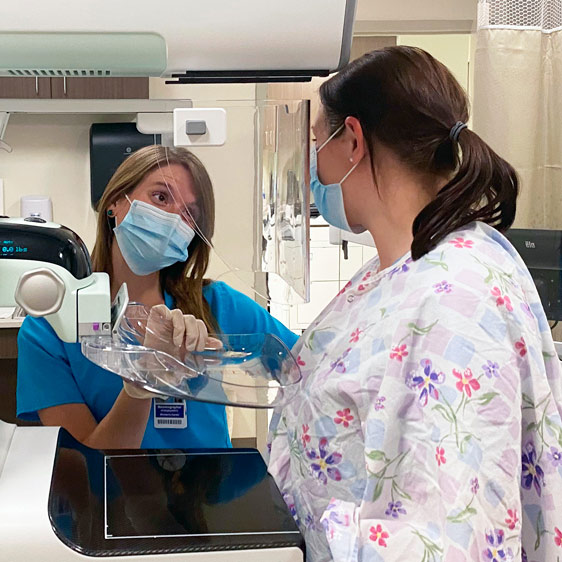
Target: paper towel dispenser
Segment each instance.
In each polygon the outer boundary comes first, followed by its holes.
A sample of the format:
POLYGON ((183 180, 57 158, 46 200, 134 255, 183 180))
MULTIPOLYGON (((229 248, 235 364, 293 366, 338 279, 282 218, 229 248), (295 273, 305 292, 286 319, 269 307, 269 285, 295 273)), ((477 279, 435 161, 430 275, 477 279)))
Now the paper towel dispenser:
POLYGON ((91 190, 91 202, 94 209, 103 194, 108 182, 119 166, 130 154, 143 147, 155 144, 161 144, 161 135, 155 134, 143 134, 138 131, 135 123, 95 123, 90 126, 90 168, 91 190))

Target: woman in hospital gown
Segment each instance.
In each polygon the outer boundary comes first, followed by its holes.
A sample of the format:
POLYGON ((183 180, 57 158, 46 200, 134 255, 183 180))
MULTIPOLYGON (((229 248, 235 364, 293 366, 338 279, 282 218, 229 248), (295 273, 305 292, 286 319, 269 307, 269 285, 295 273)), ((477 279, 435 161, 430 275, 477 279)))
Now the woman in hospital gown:
MULTIPOLYGON (((323 108, 316 123, 318 168, 326 185, 353 170, 344 183, 339 216, 335 199, 323 200, 321 189, 338 189, 338 184, 318 187, 314 197, 329 223, 356 230, 362 225, 372 233, 380 254, 355 275, 308 329, 294 349, 304 375, 299 396, 275 414, 270 431, 270 469, 306 538, 308 555, 311 561, 488 561, 531 560, 550 562, 562 559, 562 374, 547 321, 529 271, 508 241, 493 225, 506 228, 513 220, 517 181, 513 169, 464 126, 450 127, 468 118, 464 95, 448 71, 423 51, 401 47, 367 54, 321 88, 323 108), (447 172, 447 158, 451 160, 449 177, 432 192, 426 179, 447 172), (423 155, 433 154, 433 163, 422 168, 423 155), (463 150, 462 163, 456 167, 457 144, 463 150), (485 193, 496 212, 486 211, 485 193), (363 217, 371 211, 376 219, 372 224, 363 217), (331 156, 321 157, 332 143, 331 156), (440 144, 434 141, 442 127, 440 144)), ((313 167, 311 181, 314 193, 316 173, 313 167)))

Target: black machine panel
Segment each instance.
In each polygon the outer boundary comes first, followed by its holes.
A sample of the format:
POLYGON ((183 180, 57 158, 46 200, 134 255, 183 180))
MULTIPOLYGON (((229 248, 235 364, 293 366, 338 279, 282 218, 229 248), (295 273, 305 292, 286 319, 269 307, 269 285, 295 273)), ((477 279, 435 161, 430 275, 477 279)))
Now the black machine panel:
POLYGON ((137 450, 95 451, 80 444, 61 429, 49 501, 49 515, 55 533, 67 546, 85 555, 102 557, 153 554, 295 547, 304 550, 304 541, 259 452, 253 449, 165 450, 137 450))
POLYGON ((90 129, 90 166, 91 188, 91 200, 94 210, 103 193, 110 179, 119 166, 126 158, 137 150, 146 146, 161 143, 161 135, 143 134, 138 131, 135 123, 93 123, 90 129))
POLYGON ((562 320, 562 231, 554 230, 522 229, 510 229, 506 235, 520 255, 527 266, 534 281, 548 320, 556 321, 562 320))
POLYGON ((90 275, 92 271, 89 253, 84 243, 78 235, 63 225, 57 228, 50 226, 42 226, 45 220, 29 217, 24 224, 20 224, 0 218, 0 259, 16 259, 35 260, 52 263, 61 266, 70 272, 76 279, 82 279, 90 275))

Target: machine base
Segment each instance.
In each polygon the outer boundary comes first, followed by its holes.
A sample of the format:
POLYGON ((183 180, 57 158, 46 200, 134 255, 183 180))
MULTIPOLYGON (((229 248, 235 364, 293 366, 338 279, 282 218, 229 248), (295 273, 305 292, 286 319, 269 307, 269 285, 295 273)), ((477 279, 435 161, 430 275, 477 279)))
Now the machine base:
POLYGON ((281 562, 302 562, 304 558, 304 541, 258 451, 250 449, 193 450, 140 450, 96 451, 81 445, 63 429, 35 427, 15 429, 0 480, 0 540, 3 562, 20 562, 32 560, 67 562, 100 557, 126 561, 188 561, 215 562, 230 560, 281 562))

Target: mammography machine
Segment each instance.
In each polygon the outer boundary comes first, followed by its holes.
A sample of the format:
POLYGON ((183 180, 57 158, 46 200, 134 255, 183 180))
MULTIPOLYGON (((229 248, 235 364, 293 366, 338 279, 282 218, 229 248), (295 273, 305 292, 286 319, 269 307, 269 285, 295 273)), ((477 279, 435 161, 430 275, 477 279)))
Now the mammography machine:
MULTIPOLYGON (((76 442, 66 431, 55 427, 18 427, 0 421, 0 559, 4 562, 43 561, 64 562, 102 557, 114 560, 183 560, 209 562, 228 560, 294 562, 305 560, 304 541, 259 452, 254 449, 94 451, 76 442)), ((287 0, 278 4, 256 0, 195 2, 182 0, 134 1, 87 0, 80 2, 24 0, 0 5, 0 76, 29 77, 96 77, 141 76, 164 77, 174 83, 210 83, 302 81, 340 69, 349 59, 356 0, 287 0)), ((78 236, 67 228, 32 217, 25 219, 0 219, 0 306, 20 306, 30 315, 44 317, 63 342, 80 342, 84 356, 129 382, 159 395, 256 408, 270 408, 292 397, 301 375, 293 357, 280 341, 268 334, 221 335, 221 347, 183 355, 161 345, 144 346, 148 332, 158 344, 158 330, 148 324, 150 312, 138 303, 129 303, 125 286, 111 303, 109 281, 105 273, 92 273, 87 250, 78 236)), ((237 118, 255 126, 255 201, 247 200, 256 218, 253 261, 257 270, 278 275, 301 300, 308 295, 308 192, 307 183, 309 127, 308 102, 258 103, 255 107, 233 108, 237 118)), ((183 102, 174 106, 174 118, 134 111, 139 132, 174 134, 174 144, 219 146, 227 142, 224 108, 183 102)), ((0 104, 0 142, 10 113, 20 111, 20 103, 0 104)), ((89 104, 87 100, 67 100, 55 110, 63 112, 89 104)), ((52 104, 32 100, 22 111, 49 111, 52 104)))
MULTIPOLYGON (((65 430, 54 427, 18 427, 0 421, 0 542, 3 561, 34 560, 65 562, 89 556, 131 560, 188 559, 187 552, 197 560, 263 560, 264 556, 280 562, 304 560, 303 540, 258 451, 252 449, 95 451, 78 443, 65 430)), ((301 375, 289 351, 275 337, 265 334, 221 336, 221 347, 181 356, 164 341, 158 346, 158 326, 147 324, 148 313, 141 305, 129 303, 124 285, 112 306, 109 301, 109 277, 104 273, 92 273, 88 253, 80 238, 66 227, 31 219, 0 219, 0 304, 5 305, 19 304, 29 315, 44 316, 61 338, 66 342, 80 341, 85 356, 131 383, 156 394, 248 407, 270 407, 291 398, 301 375), (154 349, 141 345, 148 330, 153 334, 154 349)))

